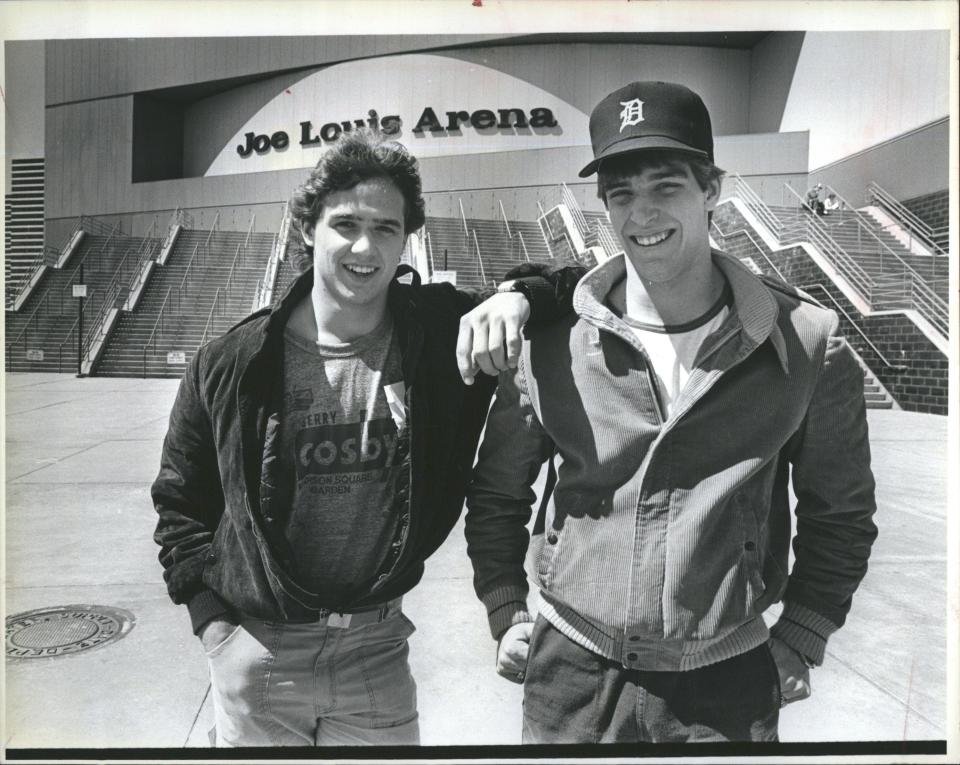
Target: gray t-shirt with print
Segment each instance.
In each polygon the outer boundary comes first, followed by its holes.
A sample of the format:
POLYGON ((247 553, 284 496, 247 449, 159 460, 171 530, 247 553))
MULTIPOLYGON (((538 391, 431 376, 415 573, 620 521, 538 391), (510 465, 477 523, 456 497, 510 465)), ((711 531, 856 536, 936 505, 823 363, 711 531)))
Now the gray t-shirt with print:
POLYGON ((399 520, 394 508, 395 483, 401 466, 396 453, 401 417, 391 413, 387 395, 393 394, 403 401, 401 359, 390 316, 371 333, 348 343, 330 346, 308 341, 286 329, 283 376, 284 394, 281 446, 285 460, 284 479, 293 482, 292 505, 284 533, 292 550, 296 574, 303 587, 333 600, 373 575, 385 559, 399 520))

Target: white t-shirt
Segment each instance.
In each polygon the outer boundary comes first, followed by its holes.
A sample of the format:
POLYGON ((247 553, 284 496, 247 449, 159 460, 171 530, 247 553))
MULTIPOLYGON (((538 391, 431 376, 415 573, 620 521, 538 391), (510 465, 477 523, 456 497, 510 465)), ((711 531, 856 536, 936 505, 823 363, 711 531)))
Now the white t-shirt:
POLYGON ((720 297, 710 309, 700 317, 681 325, 660 325, 641 322, 623 314, 622 319, 637 337, 647 353, 659 385, 661 400, 668 416, 672 413, 673 405, 686 383, 700 348, 706 338, 718 329, 728 316, 732 297, 729 285, 726 285, 720 297))

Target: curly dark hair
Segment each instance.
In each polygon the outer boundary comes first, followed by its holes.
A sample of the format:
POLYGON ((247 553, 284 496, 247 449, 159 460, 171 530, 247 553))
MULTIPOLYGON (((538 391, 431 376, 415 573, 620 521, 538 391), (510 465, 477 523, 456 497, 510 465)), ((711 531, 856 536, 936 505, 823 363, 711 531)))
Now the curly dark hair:
POLYGON ((399 143, 384 139, 381 133, 365 128, 344 132, 323 155, 304 183, 296 189, 289 204, 293 228, 298 234, 291 243, 291 259, 298 271, 304 271, 312 265, 313 247, 306 244, 302 238, 303 227, 315 223, 322 212, 326 198, 332 193, 349 190, 364 181, 381 178, 391 181, 401 193, 404 201, 404 235, 418 231, 425 221, 425 208, 417 160, 399 143))

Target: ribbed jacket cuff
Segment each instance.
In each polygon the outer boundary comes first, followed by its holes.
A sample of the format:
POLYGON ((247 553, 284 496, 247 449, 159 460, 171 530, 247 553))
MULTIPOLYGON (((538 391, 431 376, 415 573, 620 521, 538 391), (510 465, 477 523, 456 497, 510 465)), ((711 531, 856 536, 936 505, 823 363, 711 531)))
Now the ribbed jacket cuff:
POLYGON ((232 614, 232 609, 215 593, 211 590, 203 590, 191 598, 187 605, 191 619, 193 631, 195 635, 199 634, 203 626, 213 619, 225 614, 232 614))
POLYGON ((528 610, 526 600, 527 592, 526 588, 519 586, 504 586, 491 591, 480 597, 486 608, 491 632, 494 639, 498 640, 507 629, 515 624, 529 622, 533 620, 528 610))
POLYGON ((793 602, 786 602, 780 617, 770 630, 771 636, 782 641, 818 666, 823 662, 827 639, 839 628, 834 623, 812 610, 793 602))

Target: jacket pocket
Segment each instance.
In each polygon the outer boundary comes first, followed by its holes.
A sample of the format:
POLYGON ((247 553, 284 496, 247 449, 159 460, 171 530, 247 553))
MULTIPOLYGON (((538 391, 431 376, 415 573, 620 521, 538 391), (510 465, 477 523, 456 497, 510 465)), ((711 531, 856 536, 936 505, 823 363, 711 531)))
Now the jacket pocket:
POLYGON ((763 596, 767 589, 763 574, 763 562, 766 545, 762 535, 762 530, 757 520, 752 504, 750 492, 740 490, 733 498, 739 512, 743 534, 743 552, 742 559, 746 582, 746 606, 749 611, 763 596))
POLYGON ((226 650, 229 644, 234 641, 242 630, 241 624, 237 624, 231 632, 223 639, 209 650, 205 652, 208 659, 214 659, 226 650))

